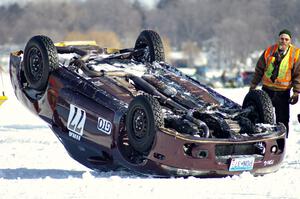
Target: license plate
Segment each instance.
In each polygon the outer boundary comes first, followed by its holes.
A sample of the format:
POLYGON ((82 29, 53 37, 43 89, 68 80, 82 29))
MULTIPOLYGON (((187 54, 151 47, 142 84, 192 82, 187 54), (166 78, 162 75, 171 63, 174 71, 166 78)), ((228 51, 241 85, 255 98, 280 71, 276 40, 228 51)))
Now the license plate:
POLYGON ((254 163, 255 159, 254 157, 240 157, 238 158, 232 158, 231 161, 229 169, 229 171, 245 171, 252 170, 253 168, 254 163))

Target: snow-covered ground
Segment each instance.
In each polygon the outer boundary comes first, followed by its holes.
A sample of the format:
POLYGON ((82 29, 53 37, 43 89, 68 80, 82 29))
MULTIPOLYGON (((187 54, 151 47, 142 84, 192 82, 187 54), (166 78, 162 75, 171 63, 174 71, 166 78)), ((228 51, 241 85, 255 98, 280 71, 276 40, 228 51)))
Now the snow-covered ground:
MULTIPOLYGON (((237 176, 221 178, 163 178, 165 179, 139 176, 126 172, 103 172, 97 173, 86 168, 70 158, 58 140, 48 127, 42 121, 25 109, 16 99, 11 88, 9 78, 5 76, 6 93, 9 98, 0 108, 0 198, 23 198, 49 198, 53 199, 68 198, 100 198, 104 199, 119 198, 141 198, 145 199, 164 198, 185 198, 190 199, 209 198, 213 199, 222 198, 250 199, 273 198, 300 198, 300 125, 297 121, 296 114, 300 112, 300 103, 293 106, 291 111, 290 134, 287 144, 286 157, 282 166, 278 172, 260 177, 254 177, 248 173, 237 176)), ((242 103, 243 98, 247 92, 247 88, 239 89, 219 89, 218 91, 237 102, 242 103)))

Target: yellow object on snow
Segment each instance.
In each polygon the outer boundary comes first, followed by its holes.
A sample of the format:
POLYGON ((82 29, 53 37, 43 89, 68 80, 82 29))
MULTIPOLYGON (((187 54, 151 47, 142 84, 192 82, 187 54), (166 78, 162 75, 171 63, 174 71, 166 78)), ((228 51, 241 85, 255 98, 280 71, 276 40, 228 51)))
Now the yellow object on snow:
POLYGON ((7 96, 0 96, 0 106, 8 99, 7 96))

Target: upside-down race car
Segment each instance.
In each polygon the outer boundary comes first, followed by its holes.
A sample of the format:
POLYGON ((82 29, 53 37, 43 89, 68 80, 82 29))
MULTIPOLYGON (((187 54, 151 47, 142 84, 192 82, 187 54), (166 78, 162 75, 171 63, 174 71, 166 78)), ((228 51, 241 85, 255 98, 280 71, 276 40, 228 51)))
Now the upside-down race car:
POLYGON ((272 103, 266 94, 260 90, 250 91, 246 96, 242 106, 234 102, 188 76, 183 74, 174 67, 165 62, 163 45, 160 36, 152 30, 143 30, 138 37, 134 48, 120 49, 101 48, 93 43, 77 42, 63 42, 54 44, 47 36, 34 36, 28 42, 24 51, 12 52, 10 58, 10 69, 11 81, 17 97, 25 106, 47 123, 72 157, 82 164, 92 169, 104 171, 120 168, 126 168, 140 173, 158 176, 216 176, 233 175, 248 171, 255 175, 261 175, 278 170, 284 157, 285 149, 285 127, 281 124, 274 124, 272 103))

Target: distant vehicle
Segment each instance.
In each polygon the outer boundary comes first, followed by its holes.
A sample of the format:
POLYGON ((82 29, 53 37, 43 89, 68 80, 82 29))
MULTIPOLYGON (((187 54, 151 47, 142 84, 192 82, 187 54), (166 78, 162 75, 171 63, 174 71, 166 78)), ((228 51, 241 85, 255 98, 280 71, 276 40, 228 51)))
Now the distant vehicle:
POLYGON ((243 71, 242 73, 241 71, 241 76, 243 83, 245 86, 250 85, 252 80, 255 73, 255 71, 243 71))
POLYGON ((125 168, 145 174, 159 176, 216 176, 233 175, 248 171, 255 175, 261 175, 278 170, 284 157, 285 149, 285 127, 281 124, 274 124, 273 111, 270 100, 264 91, 257 90, 249 92, 241 106, 188 76, 182 73, 174 67, 164 62, 164 50, 160 36, 155 31, 146 30, 141 32, 136 41, 134 48, 120 49, 112 49, 102 48, 92 43, 76 42, 63 42, 55 45, 50 38, 43 36, 34 36, 28 42, 24 51, 12 52, 10 58, 10 70, 11 80, 16 96, 27 108, 46 122, 64 146, 70 156, 82 164, 92 169, 104 171, 120 168, 125 168))

